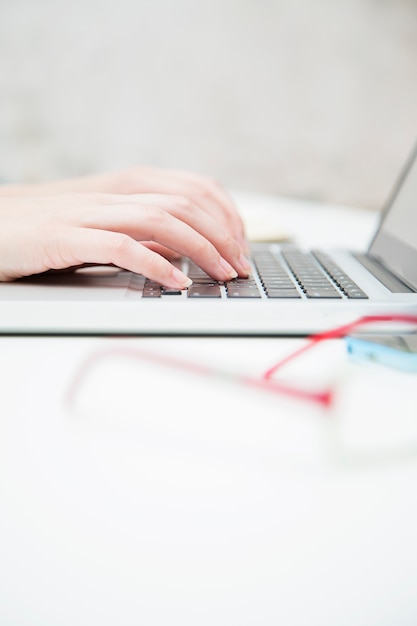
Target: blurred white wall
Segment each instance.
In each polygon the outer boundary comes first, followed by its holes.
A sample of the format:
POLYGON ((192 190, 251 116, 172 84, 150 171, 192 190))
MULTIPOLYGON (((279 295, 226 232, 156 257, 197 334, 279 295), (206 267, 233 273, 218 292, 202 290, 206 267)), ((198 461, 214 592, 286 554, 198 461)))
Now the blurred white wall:
POLYGON ((255 191, 377 208, 383 202, 403 162, 417 138, 417 0, 89 0, 66 2, 59 0, 0 0, 0 176, 3 181, 39 180, 131 166, 138 163, 187 168, 214 175, 231 189, 255 191))

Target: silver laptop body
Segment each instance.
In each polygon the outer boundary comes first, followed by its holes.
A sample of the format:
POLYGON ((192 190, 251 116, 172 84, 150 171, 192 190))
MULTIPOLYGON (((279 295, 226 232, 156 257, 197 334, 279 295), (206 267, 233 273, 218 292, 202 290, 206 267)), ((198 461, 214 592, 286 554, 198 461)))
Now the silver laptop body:
MULTIPOLYGON (((268 243, 252 245, 253 276, 248 280, 236 280, 226 284, 215 282, 186 258, 179 262, 186 273, 190 274, 194 282, 187 292, 169 292, 141 276, 111 267, 88 267, 72 272, 50 273, 0 285, 0 334, 128 335, 253 335, 258 336, 307 335, 372 314, 417 314, 417 148, 407 163, 381 217, 379 227, 367 250, 361 253, 344 250, 325 250, 311 251, 288 244, 268 243)), ((373 329, 366 327, 367 334, 373 329)))

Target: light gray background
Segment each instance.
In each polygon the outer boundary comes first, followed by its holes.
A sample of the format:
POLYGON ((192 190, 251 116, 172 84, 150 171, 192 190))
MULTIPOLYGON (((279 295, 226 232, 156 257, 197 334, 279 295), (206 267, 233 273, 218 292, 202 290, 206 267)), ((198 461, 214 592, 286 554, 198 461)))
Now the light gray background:
POLYGON ((379 208, 417 137, 417 0, 399 0, 98 0, 68 1, 52 0, 0 0, 0 176, 3 181, 34 181, 125 167, 142 163, 191 169, 217 176, 228 188, 379 208))

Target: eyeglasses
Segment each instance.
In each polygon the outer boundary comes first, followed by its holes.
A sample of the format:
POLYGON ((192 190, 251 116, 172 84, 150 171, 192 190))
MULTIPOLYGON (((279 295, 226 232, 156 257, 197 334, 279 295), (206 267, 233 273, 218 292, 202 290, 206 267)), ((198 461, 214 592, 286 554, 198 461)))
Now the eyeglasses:
POLYGON ((88 373, 96 364, 104 359, 114 356, 122 356, 126 358, 147 360, 161 366, 174 368, 197 375, 219 378, 266 392, 285 395, 295 399, 311 402, 327 408, 332 404, 333 392, 332 388, 315 391, 310 390, 278 380, 273 377, 288 364, 323 342, 344 337, 362 327, 379 323, 403 323, 417 326, 417 316, 411 315, 373 315, 362 317, 352 322, 308 337, 305 344, 280 360, 270 367, 259 377, 245 376, 193 362, 136 348, 124 346, 105 348, 90 355, 77 372, 67 392, 66 401, 68 405, 72 404, 80 384, 88 373))
MULTIPOLYGON (((272 381, 274 375, 286 365, 322 342, 334 339, 343 338, 361 328, 365 326, 372 325, 378 323, 401 323, 417 325, 417 316, 411 315, 396 315, 374 315, 362 317, 350 323, 329 330, 322 333, 313 334, 308 338, 307 343, 275 364, 266 371, 262 377, 264 381, 272 381)), ((330 390, 324 393, 311 395, 305 394, 303 389, 297 389, 296 398, 311 400, 327 406, 331 403, 332 395, 330 390)))
POLYGON ((344 419, 340 414, 340 406, 335 399, 340 398, 340 386, 332 384, 323 389, 310 389, 296 381, 293 383, 278 377, 290 362, 298 361, 301 356, 321 344, 345 337, 359 329, 370 325, 398 323, 417 326, 417 315, 373 315, 360 318, 350 323, 308 337, 301 346, 268 368, 259 376, 249 376, 176 357, 132 346, 121 345, 102 348, 90 354, 78 369, 68 388, 65 400, 68 409, 72 408, 81 385, 96 366, 105 360, 114 357, 154 364, 158 368, 170 369, 196 376, 217 379, 265 393, 273 394, 308 403, 321 408, 329 419, 325 420, 324 433, 329 456, 349 464, 375 463, 384 462, 417 456, 417 445, 405 443, 398 446, 390 446, 388 451, 383 446, 374 451, 369 448, 364 451, 346 436, 344 419))

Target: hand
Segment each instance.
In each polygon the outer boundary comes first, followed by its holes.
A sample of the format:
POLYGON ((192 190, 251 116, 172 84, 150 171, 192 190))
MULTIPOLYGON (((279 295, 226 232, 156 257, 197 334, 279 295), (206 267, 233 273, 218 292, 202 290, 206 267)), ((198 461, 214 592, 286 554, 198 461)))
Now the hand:
POLYGON ((240 245, 244 254, 248 253, 249 247, 245 236, 243 223, 232 198, 214 178, 180 170, 167 170, 153 167, 139 166, 122 171, 100 174, 35 185, 24 185, 0 188, 0 196, 10 189, 13 194, 24 195, 54 195, 58 193, 76 192, 87 193, 94 192, 124 194, 140 194, 144 193, 178 195, 186 198, 215 219, 219 227, 229 233, 240 245))
POLYGON ((78 266, 84 263, 111 264, 146 276, 168 287, 184 289, 190 284, 189 279, 160 254, 149 247, 150 242, 189 257, 217 280, 228 280, 237 275, 248 276, 249 264, 242 254, 241 246, 228 228, 219 228, 217 220, 210 212, 199 207, 186 197, 163 194, 129 194, 71 193, 47 197, 20 195, 0 197, 0 280, 9 280, 54 269, 55 270, 78 266))

